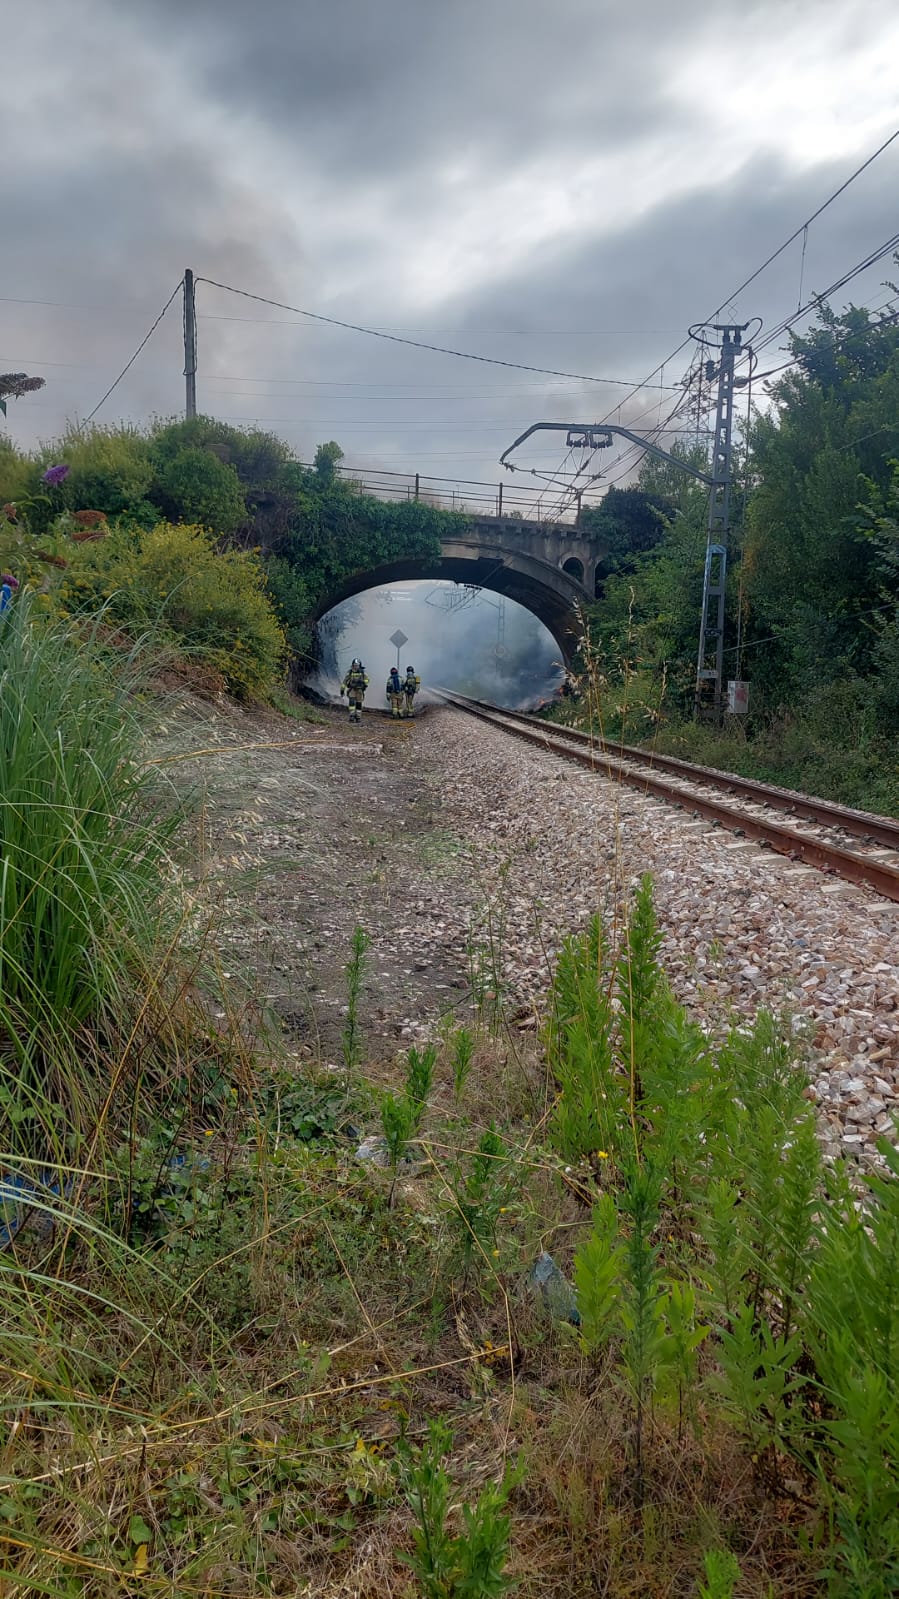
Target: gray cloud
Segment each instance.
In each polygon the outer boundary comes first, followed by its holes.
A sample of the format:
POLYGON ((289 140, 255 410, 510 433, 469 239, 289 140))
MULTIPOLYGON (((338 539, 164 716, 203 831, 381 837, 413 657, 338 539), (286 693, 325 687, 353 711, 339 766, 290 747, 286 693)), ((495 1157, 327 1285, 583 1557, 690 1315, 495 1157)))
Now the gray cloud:
MULTIPOLYGON (((275 298, 353 320, 424 331, 423 337, 530 364, 639 378, 835 186, 876 141, 891 106, 886 42, 897 30, 890 0, 861 0, 849 22, 837 1, 672 6, 653 0, 630 10, 583 0, 496 0, 423 7, 418 0, 340 0, 329 6, 270 0, 253 8, 220 0, 167 0, 117 9, 105 0, 40 0, 26 16, 7 7, 8 71, 18 149, 0 172, 6 295, 63 302, 55 308, 0 302, 0 363, 44 373, 48 389, 9 408, 12 434, 27 441, 90 409, 146 331, 184 266, 275 298), (861 108, 853 89, 861 76, 867 87, 861 108)), ((205 410, 270 426, 307 456, 322 437, 337 437, 354 463, 495 480, 499 451, 536 416, 603 415, 627 392, 458 361, 332 329, 292 323, 289 315, 200 286, 200 401, 205 410)), ((897 151, 890 151, 809 233, 805 287, 818 289, 893 228, 897 151)), ((173 411, 181 402, 180 318, 177 305, 101 415, 109 420, 173 411)), ((798 246, 740 300, 739 313, 777 319, 798 294, 798 246)), ((664 395, 645 393, 622 414, 656 420, 664 395)), ((875 300, 884 269, 852 289, 856 301, 875 300)), ((555 445, 534 460, 559 460, 555 445)), ((664 375, 676 382, 684 358, 664 375)))

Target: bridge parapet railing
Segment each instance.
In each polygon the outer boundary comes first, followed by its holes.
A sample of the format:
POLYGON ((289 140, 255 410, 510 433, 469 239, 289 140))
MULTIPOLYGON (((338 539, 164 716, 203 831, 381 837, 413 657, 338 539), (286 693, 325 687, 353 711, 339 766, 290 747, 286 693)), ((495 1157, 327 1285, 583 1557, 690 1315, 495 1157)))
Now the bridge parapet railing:
POLYGON ((350 481, 362 492, 390 500, 416 500, 440 509, 455 511, 482 519, 495 518, 556 530, 560 536, 566 536, 577 527, 574 507, 563 508, 565 495, 558 484, 542 489, 532 489, 523 484, 512 487, 502 481, 465 480, 426 474, 396 472, 385 469, 340 465, 337 469, 341 476, 350 481))

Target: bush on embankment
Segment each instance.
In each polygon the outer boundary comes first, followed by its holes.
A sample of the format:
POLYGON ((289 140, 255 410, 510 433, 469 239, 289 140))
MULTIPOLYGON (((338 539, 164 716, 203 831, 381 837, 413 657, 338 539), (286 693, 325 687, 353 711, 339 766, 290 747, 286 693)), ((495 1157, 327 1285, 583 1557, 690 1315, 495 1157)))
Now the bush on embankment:
POLYGON ((115 527, 105 540, 80 547, 72 556, 59 588, 65 608, 79 612, 100 610, 131 633, 153 629, 185 657, 213 670, 230 693, 245 700, 263 696, 278 682, 283 669, 287 642, 268 594, 265 573, 256 554, 232 548, 221 549, 206 530, 194 525, 161 523, 148 531, 115 527))
MULTIPOLYGON (((435 559, 442 534, 465 527, 468 518, 416 500, 387 500, 362 492, 361 485, 338 469, 343 454, 335 443, 320 445, 312 467, 297 462, 284 442, 257 429, 243 430, 202 415, 189 421, 159 420, 143 431, 129 426, 70 428, 57 441, 28 455, 0 438, 0 504, 13 503, 26 516, 34 537, 42 542, 87 507, 101 515, 109 526, 128 530, 139 546, 143 537, 161 524, 185 524, 203 529, 219 554, 232 547, 257 550, 268 580, 267 593, 295 658, 309 656, 315 617, 352 574, 407 561, 435 559), (66 463, 67 474, 48 484, 44 473, 56 463, 66 463)), ((218 615, 219 648, 230 649, 231 627, 226 609, 218 615)))
POLYGON ((275 686, 283 672, 287 643, 268 592, 265 573, 255 553, 233 548, 221 548, 213 535, 197 525, 159 523, 148 529, 122 521, 111 524, 97 508, 59 512, 40 534, 33 531, 33 507, 9 503, 0 514, 0 566, 37 597, 44 611, 85 617, 103 614, 104 622, 118 625, 133 638, 152 633, 157 654, 198 664, 208 683, 224 687, 239 698, 261 698, 275 686))

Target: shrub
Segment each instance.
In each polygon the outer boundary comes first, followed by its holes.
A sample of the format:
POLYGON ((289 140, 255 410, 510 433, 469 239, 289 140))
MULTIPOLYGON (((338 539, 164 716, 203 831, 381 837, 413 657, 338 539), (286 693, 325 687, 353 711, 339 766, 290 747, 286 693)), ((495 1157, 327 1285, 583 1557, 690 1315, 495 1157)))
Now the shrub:
POLYGON ((154 485, 154 497, 168 516, 177 517, 210 529, 219 535, 232 534, 246 517, 246 505, 238 476, 233 466, 225 463, 210 451, 200 448, 183 448, 161 468, 154 485))
POLYGON ((183 652, 218 669, 231 692, 244 699, 263 695, 280 675, 286 642, 268 595, 261 566, 253 552, 218 549, 212 535, 197 526, 161 523, 148 533, 116 529, 106 541, 77 547, 63 585, 63 593, 70 607, 107 606, 110 615, 128 629, 158 625, 171 636, 183 652))
POLYGON ((444 1464, 452 1439, 451 1429, 440 1419, 431 1419, 425 1443, 418 1449, 405 1448, 401 1456, 401 1473, 407 1501, 415 1517, 412 1554, 402 1557, 415 1575, 424 1599, 498 1599, 512 1586, 506 1572, 510 1526, 506 1504, 517 1473, 508 1469, 500 1483, 488 1482, 476 1500, 463 1503, 461 1532, 453 1537, 448 1524, 452 1509, 452 1482, 444 1464))
POLYGON ((146 441, 136 429, 123 426, 114 428, 68 429, 61 438, 35 456, 27 457, 6 449, 0 456, 0 502, 28 503, 28 520, 34 532, 43 533, 59 512, 87 507, 100 510, 110 517, 122 515, 141 521, 159 519, 147 502, 153 472, 146 441), (49 464, 64 461, 71 469, 63 482, 49 489, 43 482, 41 475, 49 464))
POLYGON ((279 617, 284 625, 289 646, 293 655, 304 656, 309 651, 312 635, 312 629, 309 618, 313 608, 313 604, 307 583, 300 569, 279 556, 268 556, 265 567, 269 591, 279 617))
POLYGON ((149 448, 160 471, 184 450, 197 450, 214 456, 234 469, 242 485, 251 493, 255 489, 271 490, 277 487, 284 465, 292 459, 290 448, 274 435, 257 428, 241 429, 215 418, 201 415, 190 419, 175 419, 156 422, 150 430, 149 448))

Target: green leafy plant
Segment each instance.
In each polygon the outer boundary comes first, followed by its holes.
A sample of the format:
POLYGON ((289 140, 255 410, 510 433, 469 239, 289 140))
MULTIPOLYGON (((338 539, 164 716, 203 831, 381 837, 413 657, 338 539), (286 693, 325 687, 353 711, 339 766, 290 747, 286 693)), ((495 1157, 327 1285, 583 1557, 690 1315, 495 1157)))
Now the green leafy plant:
POLYGON ((753 1448, 757 1451, 772 1445, 781 1451, 786 1447, 791 1420, 790 1399, 801 1388, 801 1380, 793 1375, 802 1347, 798 1333, 788 1337, 775 1334, 767 1320, 758 1321, 751 1303, 745 1302, 737 1308, 730 1328, 722 1331, 720 1358, 723 1377, 720 1386, 737 1421, 753 1448))
POLYGON ((674 1281, 669 1284, 662 1303, 665 1331, 659 1351, 660 1385, 663 1396, 671 1398, 676 1406, 678 1443, 682 1442, 684 1421, 689 1420, 696 1434, 698 1430, 698 1411, 696 1400, 698 1385, 698 1351, 711 1332, 711 1326, 698 1323, 695 1291, 692 1284, 674 1281))
POLYGON ((403 1557, 415 1575, 425 1599, 497 1599, 512 1586, 505 1569, 508 1550, 510 1523, 506 1508, 515 1473, 508 1472, 501 1483, 487 1483, 475 1502, 462 1505, 462 1529, 455 1536, 450 1530, 452 1483, 444 1464, 453 1436, 445 1421, 431 1420, 426 1443, 415 1450, 407 1447, 402 1457, 402 1479, 406 1498, 414 1514, 413 1553, 403 1557))
POLYGON ((593 1354, 604 1349, 619 1327, 621 1284, 624 1262, 624 1251, 619 1234, 619 1220, 616 1201, 610 1192, 602 1196, 593 1211, 591 1232, 575 1255, 574 1274, 580 1320, 580 1340, 585 1352, 593 1354))
POLYGON ((739 1563, 730 1551, 710 1550, 704 1555, 705 1581, 699 1584, 697 1599, 733 1599, 735 1585, 740 1576, 739 1563))
POLYGON ((347 1001, 347 1013, 342 1036, 343 1059, 348 1079, 361 1061, 362 1043, 360 1020, 360 1003, 365 967, 365 958, 371 941, 369 936, 361 926, 357 926, 353 933, 350 957, 345 970, 347 1001))
POLYGON ((499 1218, 509 1200, 508 1154, 501 1139, 492 1124, 481 1135, 475 1153, 460 1160, 452 1179, 452 1195, 454 1203, 450 1206, 449 1217, 458 1242, 463 1272, 463 1288, 467 1285, 472 1266, 476 1262, 484 1262, 496 1254, 496 1235, 499 1218))
POLYGON ((664 1331, 664 1276, 659 1264, 660 1246, 653 1238, 659 1219, 660 1187, 657 1174, 649 1167, 632 1167, 627 1174, 621 1200, 621 1211, 628 1224, 624 1252, 623 1293, 619 1310, 623 1326, 622 1359, 634 1403, 636 1491, 638 1505, 642 1503, 644 1488, 644 1424, 656 1381, 667 1352, 664 1331))
POLYGON ((268 594, 263 568, 253 552, 220 548, 214 535, 199 525, 158 523, 149 530, 119 524, 103 541, 81 544, 70 561, 59 591, 63 602, 74 613, 102 608, 106 617, 129 631, 155 629, 161 649, 168 640, 177 651, 221 674, 222 683, 239 698, 261 698, 282 676, 286 641, 268 594))
POLYGON ((606 962, 607 955, 599 917, 594 916, 585 934, 572 936, 563 943, 554 977, 549 1021, 546 1031, 547 1059, 560 1087, 552 1124, 552 1139, 565 1159, 595 1157, 603 1150, 604 1158, 619 1149, 626 1124, 626 1091, 616 1068, 613 1046, 613 1014, 606 962))
POLYGON ((392 1203, 399 1163, 419 1131, 431 1090, 437 1057, 437 1047, 429 1045, 420 1051, 415 1045, 408 1050, 406 1078, 402 1092, 396 1096, 389 1091, 383 1096, 381 1107, 382 1128, 387 1147, 388 1159, 393 1175, 390 1196, 392 1203))
POLYGON ((471 1030, 464 1026, 458 1026, 450 1036, 450 1047, 453 1072, 453 1086, 456 1099, 461 1099, 470 1073, 475 1047, 475 1040, 471 1030))
POLYGON ((831 1206, 817 1224, 818 1247, 802 1316, 829 1411, 823 1446, 810 1456, 832 1509, 836 1535, 831 1553, 831 1575, 836 1594, 863 1592, 879 1599, 895 1592, 899 1583, 899 1154, 885 1138, 879 1146, 887 1171, 869 1177, 870 1207, 861 1215, 849 1185, 837 1174, 830 1180, 831 1206))

